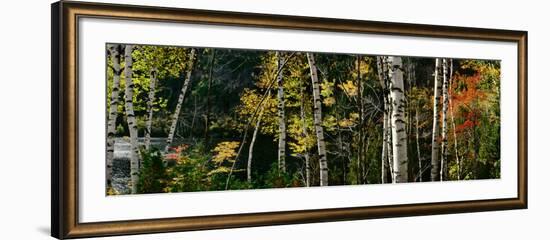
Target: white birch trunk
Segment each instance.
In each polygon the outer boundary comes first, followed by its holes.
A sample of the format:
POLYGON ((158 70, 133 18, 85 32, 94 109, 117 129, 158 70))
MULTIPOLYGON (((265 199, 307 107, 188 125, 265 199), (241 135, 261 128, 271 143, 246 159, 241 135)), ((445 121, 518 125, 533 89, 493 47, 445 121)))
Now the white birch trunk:
POLYGON ((391 161, 391 145, 390 147, 391 141, 391 131, 389 113, 389 107, 385 107, 384 110, 385 111, 383 117, 383 133, 382 156, 382 162, 381 169, 382 173, 381 177, 382 179, 382 183, 386 183, 388 178, 387 176, 388 170, 389 165, 390 167, 391 161))
POLYGON ((256 139, 260 126, 264 110, 264 107, 262 106, 259 113, 258 117, 252 137, 251 142, 249 147, 249 151, 247 165, 247 180, 250 184, 252 180, 251 174, 252 168, 253 155, 253 151, 256 139))
POLYGON ((405 129, 404 112, 405 114, 405 105, 406 101, 404 91, 404 87, 402 66, 401 57, 388 57, 388 61, 391 79, 391 93, 392 113, 391 111, 392 118, 391 122, 392 128, 392 140, 393 162, 393 167, 394 183, 408 182, 408 171, 407 140, 407 135, 405 129))
POLYGON ((393 140, 392 131, 393 127, 391 123, 393 118, 391 113, 393 108, 391 104, 391 98, 392 97, 388 96, 388 101, 390 102, 388 107, 387 122, 387 126, 388 128, 386 132, 387 136, 386 148, 387 150, 387 166, 388 166, 392 184, 394 182, 395 182, 394 166, 393 145, 393 140))
POLYGON ((145 149, 149 150, 150 149, 151 139, 152 117, 153 119, 153 105, 155 100, 155 96, 157 77, 157 70, 154 66, 150 71, 150 77, 149 92, 147 106, 147 111, 148 113, 146 121, 145 140, 145 149))
POLYGON ((420 140, 419 127, 419 116, 418 111, 419 113, 418 106, 418 102, 417 105, 415 109, 415 131, 416 145, 418 164, 418 181, 421 182, 423 181, 422 177, 423 173, 422 158, 421 159, 420 147, 419 138, 420 140))
POLYGON ((392 138, 392 131, 393 127, 391 123, 392 121, 392 113, 393 105, 392 107, 391 88, 390 71, 388 65, 388 57, 382 57, 382 66, 384 71, 385 81, 385 95, 384 93, 386 104, 386 118, 387 116, 386 123, 387 128, 386 131, 386 136, 387 166, 388 166, 391 179, 391 182, 395 182, 394 166, 394 162, 392 138))
POLYGON ((438 162, 439 148, 438 140, 439 134, 439 120, 438 116, 439 112, 438 113, 439 93, 439 79, 440 59, 436 57, 435 61, 434 80, 434 87, 433 110, 433 119, 432 138, 432 142, 431 147, 432 145, 431 158, 431 181, 437 181, 439 172, 439 160, 438 162))
POLYGON ((204 136, 205 145, 206 144, 210 143, 209 142, 210 137, 209 132, 211 101, 211 91, 213 79, 213 71, 215 60, 215 49, 212 49, 209 66, 208 83, 206 101, 205 125, 204 136))
MULTIPOLYGON (((303 86, 301 89, 301 99, 300 110, 300 114, 302 125, 302 137, 306 139, 310 138, 309 137, 306 120, 305 109, 305 90, 303 86)), ((304 153, 304 154, 306 174, 305 180, 306 178, 306 187, 310 187, 311 183, 311 173, 309 150, 307 146, 307 144, 304 153)))
MULTIPOLYGON (((388 115, 387 124, 388 128, 386 132, 387 136, 386 148, 387 150, 387 167, 388 165, 391 181, 392 183, 395 182, 394 166, 393 145, 393 140, 392 131, 393 127, 391 123, 392 123, 392 109, 391 102, 388 108, 388 112, 387 117, 388 115)), ((389 96, 388 97, 388 101, 392 102, 389 96)))
MULTIPOLYGON (((449 97, 449 105, 450 109, 451 123, 453 128, 454 146, 456 160, 457 168, 457 180, 461 180, 461 163, 459 158, 458 149, 457 139, 456 130, 456 126, 454 118, 454 114, 452 106, 452 97, 449 97)), ((449 89, 452 89, 453 68, 453 61, 451 58, 449 63, 450 67, 449 76, 449 89)))
POLYGON ((279 173, 286 171, 286 165, 285 161, 286 153, 286 128, 285 113, 283 77, 282 69, 283 65, 283 60, 281 57, 279 52, 276 52, 276 57, 278 73, 277 78, 278 89, 277 93, 278 109, 279 131, 278 148, 278 165, 279 173))
POLYGON ((322 115, 320 89, 320 84, 318 79, 317 70, 314 57, 312 53, 307 53, 307 57, 310 69, 310 73, 312 82, 314 106, 314 123, 317 140, 318 151, 319 157, 320 179, 320 186, 328 186, 328 168, 326 150, 325 142, 324 137, 324 130, 322 124, 322 115))
POLYGON ((111 91, 109 113, 108 118, 107 129, 106 164, 106 179, 107 187, 111 186, 112 175, 112 171, 114 152, 114 137, 116 129, 116 122, 118 114, 118 107, 119 95, 120 81, 121 71, 120 67, 121 55, 121 45, 110 45, 109 48, 112 63, 113 71, 113 82, 111 91))
POLYGON ((448 89, 447 66, 447 61, 444 57, 442 60, 442 75, 443 79, 442 90, 442 118, 441 147, 441 151, 440 174, 440 181, 443 181, 446 176, 446 172, 447 150, 447 120, 448 98, 448 89))
POLYGON ((389 103, 389 95, 387 73, 387 69, 385 63, 384 57, 377 57, 377 64, 379 81, 383 91, 384 110, 383 117, 383 137, 381 159, 381 182, 386 183, 387 178, 386 174, 388 169, 389 157, 389 144, 391 144, 391 133, 389 123, 389 112, 390 108, 389 103))
POLYGON ((364 168, 366 164, 368 169, 368 161, 365 161, 365 155, 366 151, 365 144, 364 123, 365 119, 364 108, 365 110, 364 103, 363 88, 363 84, 361 76, 361 57, 358 55, 356 55, 356 75, 357 73, 356 83, 358 94, 358 100, 357 107, 359 114, 359 122, 355 131, 357 135, 357 161, 358 167, 357 176, 361 176, 357 178, 359 184, 363 184, 367 180, 365 176, 370 171, 364 168))
POLYGON ((184 83, 181 90, 176 107, 172 116, 172 121, 167 140, 166 141, 166 145, 165 152, 167 152, 173 141, 174 136, 178 121, 180 113, 190 81, 192 73, 196 50, 193 48, 190 53, 189 59, 187 65, 187 73, 185 77, 184 83))
POLYGON ((125 50, 125 94, 125 106, 126 114, 130 136, 131 151, 130 158, 131 191, 132 195, 137 193, 137 186, 139 178, 139 173, 140 165, 139 167, 138 138, 138 132, 136 120, 133 107, 133 97, 134 85, 132 76, 133 72, 132 65, 133 67, 133 61, 132 57, 133 45, 126 45, 125 50))

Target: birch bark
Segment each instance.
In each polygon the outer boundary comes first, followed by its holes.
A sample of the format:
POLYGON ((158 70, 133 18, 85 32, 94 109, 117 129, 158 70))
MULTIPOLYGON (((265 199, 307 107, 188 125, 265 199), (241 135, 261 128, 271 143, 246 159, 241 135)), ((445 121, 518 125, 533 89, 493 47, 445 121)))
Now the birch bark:
POLYGON ((111 186, 112 175, 112 171, 114 152, 114 144, 115 140, 114 137, 116 129, 116 122, 118 115, 118 109, 119 94, 120 82, 121 70, 120 66, 121 56, 121 45, 110 45, 109 48, 112 63, 113 75, 113 82, 111 91, 111 95, 107 127, 106 166, 106 179, 107 187, 111 186))
POLYGON ((439 97, 439 79, 440 59, 436 57, 435 61, 434 78, 434 87, 433 110, 433 119, 432 138, 432 142, 431 147, 432 145, 431 158, 431 181, 435 181, 438 180, 439 170, 439 160, 438 162, 439 148, 438 140, 439 134, 439 113, 438 109, 439 97))
POLYGON ((314 123, 317 140, 318 152, 319 156, 320 178, 320 186, 328 186, 328 168, 326 151, 326 147, 324 137, 324 130, 322 124, 322 115, 320 89, 320 84, 318 79, 316 63, 315 62, 314 55, 311 53, 307 53, 308 64, 309 64, 312 83, 314 103, 314 123))
MULTIPOLYGON (((300 111, 300 115, 302 126, 302 137, 306 139, 310 138, 309 137, 307 127, 305 111, 305 87, 301 86, 301 96, 300 111)), ((310 187, 311 183, 311 173, 309 150, 307 144, 306 145, 304 153, 305 164, 306 174, 306 187, 310 187)))
POLYGON ((206 100, 207 103, 205 117, 205 130, 204 135, 205 143, 208 144, 210 138, 209 131, 210 116, 211 102, 211 91, 213 79, 213 69, 215 61, 215 49, 212 49, 209 66, 208 83, 207 93, 206 100))
POLYGON ((190 53, 189 59, 187 65, 187 73, 185 77, 184 83, 181 90, 176 107, 172 116, 172 121, 167 140, 166 141, 166 145, 165 152, 168 151, 168 150, 172 143, 177 125, 180 113, 186 94, 190 81, 193 70, 193 66, 195 57, 196 50, 193 48, 190 53))
POLYGON ((386 183, 388 179, 387 174, 389 170, 393 182, 393 177, 392 154, 392 150, 391 123, 390 125, 391 117, 391 109, 392 109, 390 101, 391 101, 390 90, 390 83, 388 77, 389 71, 388 73, 387 61, 386 57, 377 57, 378 77, 383 90, 384 111, 383 116, 383 141, 382 146, 381 169, 381 182, 386 183))
MULTIPOLYGON (((457 180, 461 180, 461 162, 459 158, 458 149, 457 139, 456 130, 456 124, 455 124, 452 100, 452 94, 449 98, 449 110, 451 118, 451 122, 453 130, 454 146, 456 160, 457 168, 457 180)), ((452 89, 453 67, 453 61, 454 60, 450 59, 449 68, 450 68, 449 75, 449 92, 450 94, 452 89)))
POLYGON ((419 130, 419 109, 418 104, 417 102, 415 109, 415 131, 416 145, 418 164, 418 181, 421 182, 423 181, 422 177, 423 173, 422 156, 421 158, 420 148, 420 144, 419 141, 420 137, 419 130))
POLYGON ((124 59, 125 57, 125 64, 124 68, 125 76, 125 106, 126 114, 130 136, 130 143, 131 147, 130 162, 131 188, 131 193, 136 195, 137 191, 137 186, 139 178, 139 170, 140 168, 138 150, 138 132, 136 120, 134 112, 133 103, 133 98, 134 84, 132 76, 133 72, 132 65, 133 67, 132 51, 133 53, 133 45, 126 45, 124 59))
POLYGON ((388 57, 388 61, 391 79, 390 87, 391 91, 392 115, 391 121, 392 129, 392 140, 393 162, 393 174, 394 183, 408 182, 408 171, 407 140, 407 135, 405 129, 404 112, 405 114, 405 105, 406 101, 404 93, 404 87, 402 65, 401 57, 388 57))
POLYGON ((444 57, 442 60, 442 75, 443 79, 442 90, 442 108, 441 115, 442 113, 441 144, 441 152, 440 173, 440 181, 443 181, 446 176, 446 172, 447 150, 447 120, 448 98, 448 89, 447 66, 447 61, 444 57))
POLYGON ((358 101, 357 102, 357 107, 359 114, 359 121, 356 128, 357 136, 357 157, 358 171, 357 175, 358 183, 362 184, 366 181, 365 174, 369 171, 364 169, 365 164, 368 168, 368 164, 365 154, 365 141, 364 122, 365 116, 364 109, 365 109, 364 105, 365 103, 363 95, 363 84, 361 76, 361 59, 360 55, 356 55, 356 72, 357 76, 356 81, 358 101))
MULTIPOLYGON (((251 172, 252 170, 253 152, 253 151, 256 139, 260 126, 264 110, 264 107, 262 106, 259 113, 258 117, 252 137, 251 142, 249 147, 249 151, 247 165, 247 180, 250 184, 252 180, 251 172)), ((269 94, 268 97, 269 99, 269 94)))
POLYGON ((157 77, 157 69, 156 67, 152 67, 150 71, 150 78, 149 91, 147 105, 147 112, 148 112, 146 121, 145 140, 145 149, 149 150, 150 149, 151 139, 152 117, 153 119, 153 105, 155 100, 155 96, 157 77))
POLYGON ((283 75, 282 70, 283 64, 283 60, 281 57, 279 52, 276 52, 276 57, 278 73, 277 78, 278 92, 277 90, 278 112, 279 128, 278 151, 278 164, 279 174, 286 172, 286 165, 285 161, 286 157, 286 124, 285 111, 284 88, 283 75))

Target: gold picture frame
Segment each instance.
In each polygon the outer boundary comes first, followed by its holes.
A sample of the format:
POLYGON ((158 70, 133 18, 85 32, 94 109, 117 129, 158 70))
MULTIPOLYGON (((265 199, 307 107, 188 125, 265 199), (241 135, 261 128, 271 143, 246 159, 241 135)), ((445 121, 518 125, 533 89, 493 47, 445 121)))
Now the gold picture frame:
POLYGON ((52 217, 51 235, 59 239, 84 237, 212 229, 319 222, 424 215, 527 208, 527 32, 521 31, 487 29, 351 20, 273 15, 137 6, 62 1, 52 4, 52 148, 52 197, 51 201, 52 217), (78 20, 84 17, 148 21, 246 26, 280 29, 314 30, 332 32, 375 33, 374 34, 481 40, 511 42, 517 44, 517 67, 518 117, 517 198, 481 200, 377 206, 340 208, 207 216, 84 223, 79 222, 78 182, 79 178, 78 154, 79 150, 78 97, 79 92, 78 75, 78 20))

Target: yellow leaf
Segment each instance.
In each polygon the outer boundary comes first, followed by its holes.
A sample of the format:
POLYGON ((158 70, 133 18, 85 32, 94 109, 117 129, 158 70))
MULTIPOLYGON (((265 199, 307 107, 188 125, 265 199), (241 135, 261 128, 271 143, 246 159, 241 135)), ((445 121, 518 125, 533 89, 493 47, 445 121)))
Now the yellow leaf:
POLYGON ((213 161, 219 164, 221 164, 224 160, 228 160, 231 161, 237 154, 235 149, 239 146, 239 142, 235 141, 227 141, 219 143, 218 144, 214 149, 213 152, 217 153, 213 156, 213 161))
POLYGON ((351 97, 357 96, 358 92, 358 88, 357 87, 353 81, 352 81, 349 80, 344 83, 338 85, 339 88, 343 90, 351 97))
POLYGON ((351 126, 355 124, 354 123, 352 120, 344 118, 345 119, 343 119, 339 121, 339 125, 340 127, 344 127, 346 128, 351 126))
POLYGON ((330 107, 331 106, 335 103, 335 99, 332 97, 327 97, 329 98, 326 98, 323 100, 323 104, 326 106, 330 107))

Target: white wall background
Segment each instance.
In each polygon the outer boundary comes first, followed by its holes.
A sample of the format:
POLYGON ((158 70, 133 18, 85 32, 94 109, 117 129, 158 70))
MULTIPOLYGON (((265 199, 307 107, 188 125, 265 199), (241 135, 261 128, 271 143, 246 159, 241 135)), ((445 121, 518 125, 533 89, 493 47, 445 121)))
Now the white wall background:
MULTIPOLYGON (((545 176, 550 166, 547 151, 547 121, 548 109, 545 100, 550 83, 546 56, 550 53, 550 32, 546 23, 550 20, 544 1, 492 1, 466 0, 450 2, 434 1, 357 1, 349 0, 327 1, 266 0, 262 1, 242 0, 206 0, 184 1, 122 0, 118 3, 151 4, 206 9, 341 18, 492 28, 529 30, 529 210, 521 210, 417 217, 293 225, 235 229, 118 237, 112 239, 287 239, 360 239, 385 237, 389 239, 481 239, 543 239, 547 238, 548 215, 550 211, 550 182, 545 176)), ((50 38, 50 0, 5 1, 0 9, 0 164, 0 239, 49 239, 50 199, 50 38)))

